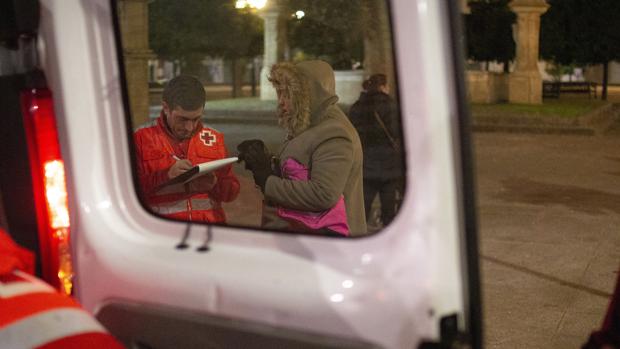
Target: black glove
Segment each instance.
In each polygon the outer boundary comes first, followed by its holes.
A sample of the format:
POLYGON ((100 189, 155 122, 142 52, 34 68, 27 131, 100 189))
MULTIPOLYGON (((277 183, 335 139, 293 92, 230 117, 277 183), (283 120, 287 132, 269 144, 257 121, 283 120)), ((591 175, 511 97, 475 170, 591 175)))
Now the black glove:
POLYGON ((245 161, 245 168, 253 173, 254 180, 264 193, 265 188, 265 184, 268 177, 273 174, 271 163, 272 156, 261 140, 247 140, 240 143, 237 147, 239 161, 245 161))

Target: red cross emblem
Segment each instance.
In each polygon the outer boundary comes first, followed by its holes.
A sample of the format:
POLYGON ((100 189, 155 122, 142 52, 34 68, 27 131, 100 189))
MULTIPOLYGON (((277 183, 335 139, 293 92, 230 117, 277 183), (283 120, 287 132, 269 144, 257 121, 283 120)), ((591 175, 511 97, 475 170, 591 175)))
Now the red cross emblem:
POLYGON ((212 133, 210 130, 203 130, 200 134, 200 140, 207 146, 213 146, 216 142, 216 137, 212 133))

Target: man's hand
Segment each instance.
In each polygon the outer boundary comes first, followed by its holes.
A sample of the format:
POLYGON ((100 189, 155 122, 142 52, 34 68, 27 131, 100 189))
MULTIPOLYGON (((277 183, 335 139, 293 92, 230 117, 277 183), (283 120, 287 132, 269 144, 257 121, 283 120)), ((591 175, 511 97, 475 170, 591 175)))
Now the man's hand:
POLYGON ((217 176, 213 173, 209 173, 199 177, 193 180, 189 183, 189 187, 191 192, 198 192, 203 193, 211 191, 217 183, 217 176))
POLYGON ((193 167, 192 163, 188 160, 187 159, 183 159, 181 160, 177 160, 175 164, 171 166, 169 170, 168 171, 168 178, 170 178, 171 179, 180 175, 187 171, 193 167))
POLYGON ((239 152, 238 159, 245 162, 245 168, 253 173, 254 180, 264 193, 265 184, 268 177, 273 174, 271 166, 271 155, 262 140, 245 140, 237 146, 239 152))

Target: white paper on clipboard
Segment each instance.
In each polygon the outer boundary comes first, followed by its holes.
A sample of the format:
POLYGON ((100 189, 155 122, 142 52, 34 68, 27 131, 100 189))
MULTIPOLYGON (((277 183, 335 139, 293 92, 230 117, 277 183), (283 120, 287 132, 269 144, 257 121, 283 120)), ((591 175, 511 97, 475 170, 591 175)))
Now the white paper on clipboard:
POLYGON ((206 162, 198 164, 182 174, 176 177, 171 179, 165 183, 160 186, 163 187, 170 185, 181 183, 185 184, 193 180, 198 177, 214 171, 220 168, 238 161, 238 157, 230 157, 228 158, 220 159, 206 162))

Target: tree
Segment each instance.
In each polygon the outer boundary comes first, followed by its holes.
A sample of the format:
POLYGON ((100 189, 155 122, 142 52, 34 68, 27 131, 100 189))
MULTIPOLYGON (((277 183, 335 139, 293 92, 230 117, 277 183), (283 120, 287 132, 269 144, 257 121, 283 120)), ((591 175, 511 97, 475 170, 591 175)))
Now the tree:
POLYGON ((155 0, 149 4, 149 36, 150 46, 159 57, 170 60, 179 60, 182 64, 182 72, 192 74, 199 75, 201 63, 205 56, 222 57, 233 61, 233 96, 237 95, 244 68, 243 60, 263 53, 263 20, 250 10, 239 10, 234 7, 234 0, 155 0))
POLYGON ((603 64, 602 100, 607 100, 608 70, 611 61, 620 59, 620 23, 617 19, 620 15, 620 0, 547 0, 550 6, 549 10, 541 17, 541 31, 540 44, 542 57, 564 65, 575 64, 584 65, 603 64))
POLYGON ((377 73, 387 74, 390 90, 396 91, 396 81, 394 73, 392 38, 389 11, 389 2, 385 0, 281 0, 285 1, 286 11, 291 14, 303 9, 305 16, 300 20, 289 16, 287 22, 290 47, 307 57, 318 58, 326 60, 336 69, 352 69, 352 63, 361 62, 366 76, 377 73))
POLYGON ((289 46, 294 49, 300 49, 307 55, 326 60, 336 69, 351 69, 353 62, 363 60, 363 47, 362 0, 288 0, 287 5, 288 11, 292 13, 298 10, 304 10, 305 16, 300 19, 291 17, 288 23, 289 46))
POLYGON ((504 68, 507 73, 509 62, 515 58, 515 44, 512 32, 512 26, 516 20, 516 15, 509 9, 508 4, 509 0, 478 0, 469 2, 470 14, 466 15, 465 20, 467 43, 467 56, 471 59, 484 62, 495 61, 504 63, 504 68))

